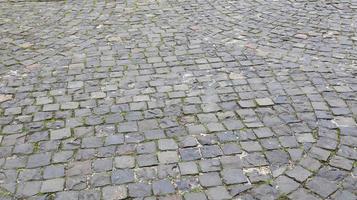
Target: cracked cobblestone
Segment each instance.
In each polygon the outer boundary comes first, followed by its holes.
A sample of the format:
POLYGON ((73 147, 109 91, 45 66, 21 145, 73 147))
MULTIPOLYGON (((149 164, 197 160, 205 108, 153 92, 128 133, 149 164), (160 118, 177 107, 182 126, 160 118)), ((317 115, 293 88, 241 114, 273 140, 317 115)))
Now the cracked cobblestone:
POLYGON ((0 199, 148 199, 216 200, 221 199, 356 199, 357 193, 357 47, 357 0, 301 0, 297 1, 263 0, 230 1, 226 0, 150 0, 144 1, 60 0, 0 0, 0 199))

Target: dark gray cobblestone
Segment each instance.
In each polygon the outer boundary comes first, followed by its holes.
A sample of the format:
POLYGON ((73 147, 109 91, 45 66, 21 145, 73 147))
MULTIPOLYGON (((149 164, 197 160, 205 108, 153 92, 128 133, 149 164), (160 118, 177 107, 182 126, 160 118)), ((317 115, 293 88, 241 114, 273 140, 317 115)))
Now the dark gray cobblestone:
POLYGON ((158 1, 50 0, 46 1, 0 0, 0 199, 71 199, 76 200, 99 199, 181 199, 188 200, 249 199, 356 199, 357 183, 357 62, 357 0, 307 1, 260 0, 233 1, 223 0, 166 0, 158 1))

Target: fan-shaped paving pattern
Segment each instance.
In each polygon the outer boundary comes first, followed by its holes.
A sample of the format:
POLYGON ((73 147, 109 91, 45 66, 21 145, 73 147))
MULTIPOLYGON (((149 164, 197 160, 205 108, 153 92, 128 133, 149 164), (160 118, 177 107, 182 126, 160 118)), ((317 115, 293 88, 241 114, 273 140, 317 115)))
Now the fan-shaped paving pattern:
POLYGON ((356 44, 357 0, 337 1, 313 1, 249 0, 245 1, 225 0, 163 0, 103 1, 99 0, 41 1, 14 1, 0 0, 0 196, 4 199, 273 199, 356 199, 357 183, 356 175, 357 137, 356 115, 357 111, 356 44))

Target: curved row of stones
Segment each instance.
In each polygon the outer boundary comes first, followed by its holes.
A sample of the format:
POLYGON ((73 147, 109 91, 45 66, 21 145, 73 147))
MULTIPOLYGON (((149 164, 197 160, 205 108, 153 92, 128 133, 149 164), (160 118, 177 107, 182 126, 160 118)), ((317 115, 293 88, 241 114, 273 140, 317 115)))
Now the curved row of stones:
POLYGON ((357 134, 356 115, 357 111, 356 44, 357 1, 281 1, 265 0, 257 1, 199 0, 97 1, 93 0, 33 2, 0 0, 0 195, 1 199, 180 199, 188 200, 221 199, 356 199, 357 183, 357 134))

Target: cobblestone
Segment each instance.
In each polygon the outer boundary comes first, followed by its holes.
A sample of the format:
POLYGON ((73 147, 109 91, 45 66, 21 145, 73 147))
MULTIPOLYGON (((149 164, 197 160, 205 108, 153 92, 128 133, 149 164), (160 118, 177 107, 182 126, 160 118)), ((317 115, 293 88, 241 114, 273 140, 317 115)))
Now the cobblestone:
POLYGON ((174 193, 175 190, 172 184, 167 180, 160 180, 153 182, 152 186, 153 188, 153 193, 156 195, 164 195, 172 193, 174 193))
POLYGON ((0 199, 198 199, 356 199, 357 126, 356 35, 357 2, 353 0, 309 1, 255 0, 239 1, 220 0, 110 1, 0 0, 0 199))

